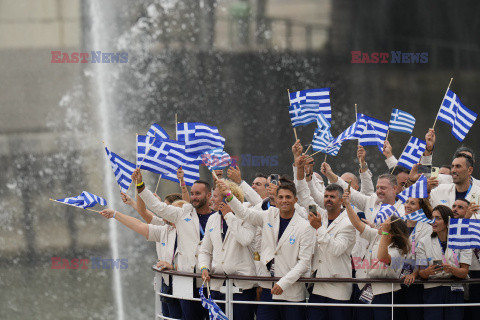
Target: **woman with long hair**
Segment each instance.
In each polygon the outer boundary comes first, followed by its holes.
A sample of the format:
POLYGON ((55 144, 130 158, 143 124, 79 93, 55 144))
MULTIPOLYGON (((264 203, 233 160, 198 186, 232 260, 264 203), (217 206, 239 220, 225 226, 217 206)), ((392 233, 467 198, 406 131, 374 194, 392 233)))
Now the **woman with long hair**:
MULTIPOLYGON (((425 237, 430 237, 432 230, 432 226, 427 223, 410 220, 406 221, 409 234, 409 239, 411 244, 411 248, 402 267, 401 276, 404 280, 403 288, 396 294, 396 303, 405 304, 423 304, 423 292, 424 288, 422 284, 415 284, 414 282, 418 277, 418 269, 416 265, 418 244, 421 239, 425 237)), ((404 205, 405 209, 405 216, 421 209, 429 220, 432 216, 432 207, 427 199, 417 198, 408 198, 404 205)), ((420 307, 416 308, 395 308, 395 318, 413 320, 417 319, 419 320, 423 319, 423 308, 420 307)))
MULTIPOLYGON (((362 267, 366 269, 366 274, 368 278, 389 278, 398 279, 400 275, 401 269, 398 262, 403 261, 410 250, 410 243, 408 237, 408 231, 406 223, 398 217, 390 217, 381 225, 379 230, 373 228, 361 221, 350 204, 350 192, 345 192, 343 196, 344 205, 347 210, 348 216, 352 224, 359 232, 361 237, 369 242, 368 247, 362 262, 362 267)), ((392 300, 392 284, 388 283, 368 283, 363 286, 359 301, 364 303, 383 304, 390 304, 392 300)), ((363 320, 369 320, 392 319, 391 308, 376 308, 364 307, 357 310, 358 319, 363 320)), ((393 291, 401 290, 400 284, 393 284, 393 291)))
MULTIPOLYGON (((449 219, 453 217, 453 212, 449 207, 442 205, 438 205, 433 210, 432 216, 435 220, 432 226, 433 231, 430 237, 424 237, 419 243, 417 253, 418 263, 424 266, 418 273, 421 278, 425 280, 442 279, 465 279, 468 275, 468 271, 472 258, 472 249, 456 250, 449 248, 447 243, 448 237, 449 219)), ((463 285, 434 283, 424 283, 424 304, 440 304, 463 303, 464 295, 464 290, 463 285)), ((424 308, 424 319, 463 319, 463 307, 447 307, 424 308)))

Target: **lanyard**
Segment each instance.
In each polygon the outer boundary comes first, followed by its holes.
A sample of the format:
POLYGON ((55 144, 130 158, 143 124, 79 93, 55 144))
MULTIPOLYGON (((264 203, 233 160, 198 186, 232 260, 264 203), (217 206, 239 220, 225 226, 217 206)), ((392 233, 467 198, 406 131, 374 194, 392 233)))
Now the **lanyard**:
POLYGON ((270 208, 271 204, 270 206, 270 199, 267 203, 267 209, 270 208))
MULTIPOLYGON (((438 240, 442 253, 442 259, 444 264, 448 264, 447 261, 446 256, 445 258, 445 253, 442 246, 440 241, 438 237, 437 240, 438 240)), ((451 249, 453 253, 453 257, 456 267, 459 267, 459 263, 458 259, 457 254, 456 254, 454 249, 451 249)), ((448 248, 448 242, 447 244, 447 250, 448 248)))
POLYGON ((416 228, 418 225, 418 221, 414 228, 412 232, 412 250, 411 248, 412 255, 415 255, 415 251, 416 247, 415 236, 416 228))
POLYGON ((466 194, 465 197, 466 198, 469 194, 471 190, 473 184, 471 183, 473 182, 471 182, 466 194))

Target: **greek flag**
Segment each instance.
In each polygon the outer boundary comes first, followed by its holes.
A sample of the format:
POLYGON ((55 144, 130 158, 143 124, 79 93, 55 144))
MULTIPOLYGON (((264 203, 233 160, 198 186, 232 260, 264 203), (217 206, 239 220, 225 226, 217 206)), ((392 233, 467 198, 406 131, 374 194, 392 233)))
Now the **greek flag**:
POLYGON ((480 220, 474 219, 457 219, 451 218, 449 224, 448 243, 448 247, 452 249, 461 249, 480 248, 480 220))
POLYGON ((443 100, 437 118, 442 121, 448 124, 452 127, 451 131, 457 140, 463 141, 476 119, 477 118, 477 114, 466 107, 461 102, 456 94, 449 89, 443 100))
POLYGON ((318 105, 314 104, 305 104, 303 105, 296 104, 289 106, 289 112, 293 128, 294 127, 303 126, 312 123, 316 122, 319 114, 319 109, 318 105))
POLYGON ((382 204, 374 220, 375 225, 376 224, 380 224, 387 220, 388 218, 389 217, 394 214, 398 217, 400 217, 395 207, 391 205, 387 204, 382 204))
POLYGON ((317 122, 317 127, 320 128, 330 128, 331 126, 330 122, 326 119, 323 113, 318 113, 317 116, 316 120, 317 122))
POLYGON ((426 147, 426 142, 420 139, 416 138, 412 136, 407 144, 407 146, 398 160, 397 165, 400 165, 410 170, 412 169, 413 165, 419 163, 420 159, 424 152, 426 147))
POLYGON ((222 169, 228 166, 232 161, 230 155, 218 147, 217 149, 213 149, 204 153, 201 155, 202 163, 203 165, 207 166, 210 171, 215 170, 222 169))
POLYGON ((427 198, 428 196, 427 183, 427 177, 423 175, 417 180, 417 182, 397 195, 398 198, 404 203, 406 202, 408 198, 427 198))
POLYGON ((156 124, 152 124, 150 128, 147 133, 147 136, 156 138, 156 140, 158 140, 169 139, 169 135, 167 133, 160 125, 156 124))
POLYGON ((412 115, 404 111, 397 109, 393 109, 391 115, 389 126, 388 130, 393 131, 402 132, 410 134, 412 133, 416 120, 412 115))
POLYGON ((329 128, 322 129, 318 128, 315 131, 313 140, 312 141, 312 149, 315 151, 319 151, 335 156, 337 155, 341 147, 341 144, 337 144, 335 145, 331 144, 333 140, 333 136, 332 136, 329 128))
POLYGON ((359 139, 359 144, 363 146, 370 145, 377 145, 381 153, 383 151, 383 147, 388 129, 388 125, 387 123, 371 117, 367 116, 363 114, 357 114, 357 122, 359 122, 359 126, 364 128, 362 133, 359 139))
POLYGON ((134 164, 122 158, 114 153, 109 151, 106 146, 105 149, 115 176, 115 178, 120 187, 123 192, 126 192, 131 184, 132 181, 131 176, 136 167, 134 164))
POLYGON ((364 131, 365 127, 363 124, 358 121, 356 121, 343 132, 332 141, 331 146, 341 145, 344 141, 348 140, 359 139, 364 131))
POLYGON ((208 300, 204 295, 203 290, 204 292, 204 286, 203 283, 200 289, 199 288, 199 293, 201 301, 202 306, 209 311, 209 319, 212 320, 228 320, 227 316, 225 315, 221 309, 209 296, 208 300))
POLYGON ((435 219, 428 219, 422 209, 420 209, 416 211, 402 217, 403 220, 408 220, 427 223, 432 224, 434 223, 435 219))
POLYGON ((184 180, 187 185, 192 185, 195 181, 199 180, 199 166, 201 161, 198 155, 194 154, 190 154, 185 151, 185 146, 183 142, 171 140, 155 141, 152 144, 153 138, 145 136, 138 135, 137 142, 137 163, 141 164, 140 168, 159 174, 164 178, 172 181, 179 182, 176 175, 177 169, 182 166, 184 173, 184 180))
POLYGON ((177 123, 177 135, 178 141, 184 142, 185 146, 185 152, 189 153, 200 154, 206 151, 217 148, 224 149, 225 140, 219 133, 218 129, 215 127, 211 127, 205 124, 201 123, 177 123))
POLYGON ((55 200, 55 201, 72 205, 81 208, 85 209, 88 208, 93 207, 97 204, 99 204, 103 206, 107 206, 107 201, 104 199, 100 197, 86 191, 83 191, 79 196, 60 199, 55 200))
POLYGON ((289 97, 290 101, 290 105, 299 104, 299 105, 310 104, 315 104, 318 108, 317 113, 323 113, 325 117, 328 121, 331 121, 331 115, 330 92, 330 88, 320 88, 318 89, 308 89, 290 93, 289 97))

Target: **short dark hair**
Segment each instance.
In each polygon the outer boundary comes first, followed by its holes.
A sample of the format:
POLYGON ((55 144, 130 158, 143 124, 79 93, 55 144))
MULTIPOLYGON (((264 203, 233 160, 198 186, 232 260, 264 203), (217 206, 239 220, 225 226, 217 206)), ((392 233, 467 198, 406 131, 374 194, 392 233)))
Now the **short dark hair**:
POLYGON ((255 174, 255 178, 263 178, 267 179, 267 177, 264 173, 258 172, 255 174))
POLYGON ((403 173, 410 174, 410 170, 408 170, 408 169, 401 166, 397 166, 394 170, 392 174, 396 176, 401 173, 403 173))
POLYGON ((467 205, 468 207, 470 205, 470 201, 466 200, 468 199, 463 198, 459 198, 454 201, 461 200, 459 201, 464 201, 467 205))
POLYGON ((165 202, 167 202, 167 201, 171 204, 176 201, 178 200, 182 200, 182 195, 178 193, 173 193, 165 196, 165 202))
POLYGON ((325 187, 325 191, 331 191, 329 192, 337 191, 340 199, 341 197, 342 199, 344 191, 342 187, 336 184, 330 184, 325 187))
POLYGON ((454 154, 454 158, 456 158, 458 154, 464 154, 466 152, 470 153, 472 156, 474 163, 475 161, 475 154, 473 150, 473 149, 470 148, 465 146, 460 146, 462 147, 457 148, 454 154))
POLYGON ((279 181, 284 181, 293 183, 293 178, 286 174, 283 174, 279 176, 279 181))
POLYGON ((466 159, 467 167, 473 167, 474 163, 473 158, 468 155, 464 153, 459 153, 453 158, 455 159, 460 158, 464 158, 466 159))
POLYGON ((297 194, 297 193, 295 185, 292 183, 286 183, 278 186, 276 193, 278 196, 278 192, 281 190, 288 190, 292 192, 295 198, 297 194))
POLYGON ((203 184, 207 190, 207 192, 211 192, 211 186, 207 181, 203 180, 198 180, 193 183, 195 184, 203 184))

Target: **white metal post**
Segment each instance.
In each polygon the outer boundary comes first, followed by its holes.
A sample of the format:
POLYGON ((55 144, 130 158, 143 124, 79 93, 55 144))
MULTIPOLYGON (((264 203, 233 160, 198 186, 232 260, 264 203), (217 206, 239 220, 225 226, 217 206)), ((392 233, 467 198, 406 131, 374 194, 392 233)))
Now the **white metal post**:
POLYGON ((158 272, 155 272, 154 284, 155 300, 155 319, 159 319, 159 315, 162 313, 162 309, 161 304, 160 297, 159 293, 161 292, 162 274, 158 272))
POLYGON ((226 309, 225 309, 228 319, 233 319, 233 302, 232 304, 233 298, 233 280, 229 279, 226 279, 226 286, 225 303, 226 309))
POLYGON ((391 319, 393 320, 394 318, 394 284, 392 281, 391 286, 392 290, 391 291, 391 319))

